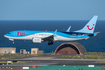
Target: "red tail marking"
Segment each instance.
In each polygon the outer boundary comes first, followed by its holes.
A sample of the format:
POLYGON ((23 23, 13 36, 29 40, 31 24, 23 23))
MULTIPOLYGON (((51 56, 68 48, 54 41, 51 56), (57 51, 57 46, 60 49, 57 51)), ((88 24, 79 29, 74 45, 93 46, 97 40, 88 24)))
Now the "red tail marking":
MULTIPOLYGON (((94 27, 91 28, 90 29, 88 24, 87 26, 88 30, 93 30, 94 27)), ((94 26, 94 24, 92 25, 94 26)))

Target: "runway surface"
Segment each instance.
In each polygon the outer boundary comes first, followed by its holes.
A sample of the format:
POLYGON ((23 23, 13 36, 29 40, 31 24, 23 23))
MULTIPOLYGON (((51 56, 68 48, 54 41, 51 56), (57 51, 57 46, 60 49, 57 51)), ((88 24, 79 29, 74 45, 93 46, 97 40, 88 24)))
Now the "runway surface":
POLYGON ((45 56, 47 57, 43 56, 45 57, 39 56, 41 57, 33 57, 29 58, 17 59, 1 60, 0 61, 28 61, 28 63, 17 63, 11 64, 5 65, 7 64, 2 65, 2 64, 1 62, 0 66, 33 66, 33 65, 40 66, 60 66, 64 65, 69 66, 85 66, 90 65, 101 66, 105 66, 105 59, 61 59, 57 57, 51 57, 45 56))

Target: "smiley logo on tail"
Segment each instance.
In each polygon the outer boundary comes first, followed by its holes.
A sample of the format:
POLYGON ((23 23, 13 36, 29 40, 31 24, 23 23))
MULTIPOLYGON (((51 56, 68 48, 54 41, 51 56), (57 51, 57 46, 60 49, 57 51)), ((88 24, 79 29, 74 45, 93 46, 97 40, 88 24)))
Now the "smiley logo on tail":
MULTIPOLYGON (((93 30, 94 27, 91 28, 90 29, 88 24, 87 26, 88 30, 93 30)), ((92 25, 94 26, 94 24, 92 25)))

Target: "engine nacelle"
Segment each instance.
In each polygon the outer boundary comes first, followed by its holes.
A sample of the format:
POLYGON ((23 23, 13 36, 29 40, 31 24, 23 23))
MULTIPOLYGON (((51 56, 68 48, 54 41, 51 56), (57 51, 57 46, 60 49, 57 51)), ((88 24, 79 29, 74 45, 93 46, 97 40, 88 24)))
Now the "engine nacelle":
POLYGON ((42 39, 40 38, 34 38, 32 39, 33 43, 41 43, 42 41, 42 39))

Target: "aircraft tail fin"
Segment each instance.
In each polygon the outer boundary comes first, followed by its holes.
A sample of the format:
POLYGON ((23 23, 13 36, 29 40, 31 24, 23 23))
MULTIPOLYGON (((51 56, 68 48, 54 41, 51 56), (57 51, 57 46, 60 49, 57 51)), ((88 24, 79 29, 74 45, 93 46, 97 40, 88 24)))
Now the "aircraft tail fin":
POLYGON ((75 32, 88 33, 94 33, 94 31, 96 23, 98 16, 94 16, 85 26, 83 29, 77 31, 73 31, 75 32))

